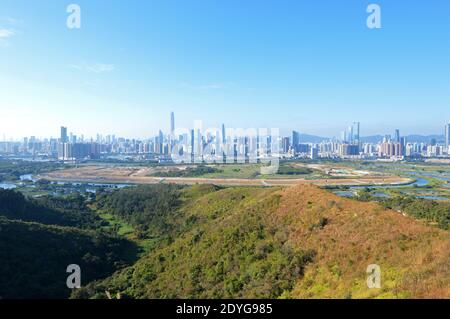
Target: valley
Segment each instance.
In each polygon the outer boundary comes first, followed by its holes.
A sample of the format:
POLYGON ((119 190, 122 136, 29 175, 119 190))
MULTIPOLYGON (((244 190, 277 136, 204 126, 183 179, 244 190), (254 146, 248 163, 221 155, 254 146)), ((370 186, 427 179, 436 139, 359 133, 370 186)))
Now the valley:
POLYGON ((151 298, 450 298, 450 204, 447 199, 446 186, 447 167, 429 163, 415 164, 388 164, 355 162, 337 163, 313 163, 291 162, 282 164, 279 174, 270 177, 255 175, 259 168, 253 165, 179 167, 173 166, 85 165, 74 167, 23 166, 19 163, 0 170, 4 177, 2 183, 15 186, 0 190, 0 226, 1 264, 0 295, 4 298, 106 298, 110 295, 136 299, 151 298), (83 275, 81 289, 72 291, 66 287, 66 267, 70 264, 80 264, 83 275), (366 268, 370 265, 380 266, 382 279, 380 288, 368 288, 366 268), (425 194, 440 196, 445 200, 420 198, 425 194))

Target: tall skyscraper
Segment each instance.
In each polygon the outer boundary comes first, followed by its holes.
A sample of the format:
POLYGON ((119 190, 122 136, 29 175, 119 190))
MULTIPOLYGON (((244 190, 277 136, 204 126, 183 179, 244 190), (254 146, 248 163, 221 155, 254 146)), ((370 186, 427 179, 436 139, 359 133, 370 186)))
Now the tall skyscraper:
POLYGON ((345 130, 341 132, 341 142, 345 142, 344 143, 348 142, 347 137, 347 130, 346 132, 345 130))
POLYGON ((395 136, 394 138, 396 143, 400 143, 400 133, 399 129, 396 129, 395 132, 395 136))
POLYGON ((342 131, 341 134, 341 141, 345 143, 348 143, 354 145, 359 145, 359 147, 361 143, 360 138, 360 122, 353 122, 352 125, 348 126, 347 130, 342 131))
POLYGON ((226 156, 227 148, 226 144, 227 140, 226 133, 225 124, 222 124, 221 143, 222 141, 221 149, 222 147, 222 159, 223 163, 226 163, 226 156))
POLYGON ((445 144, 447 149, 447 153, 449 151, 448 148, 449 150, 450 142, 450 122, 448 122, 445 126, 445 144))
POLYGON ((360 143, 360 122, 353 122, 351 126, 348 129, 347 138, 347 142, 351 143, 349 144, 359 145, 360 143))
POLYGON ((350 144, 352 144, 354 140, 353 129, 354 129, 353 125, 352 125, 348 127, 347 132, 347 139, 350 144))
POLYGON ((171 112, 171 127, 170 131, 172 136, 174 136, 175 130, 175 119, 174 112, 171 112))
POLYGON ((162 131, 160 130, 159 129, 158 140, 159 150, 159 154, 164 154, 164 135, 162 131))
POLYGON ((290 138, 288 137, 284 137, 282 140, 282 147, 283 153, 288 153, 288 152, 290 148, 290 138))
POLYGON ((315 146, 313 146, 310 151, 310 158, 313 160, 317 159, 319 154, 319 149, 315 146))
POLYGON ((226 140, 226 135, 225 124, 222 124, 222 143, 225 144, 226 140))
POLYGON ((191 144, 190 142, 191 146, 191 163, 194 163, 195 157, 195 133, 194 129, 191 129, 191 144))
POLYGON ((402 150, 402 154, 405 154, 406 152, 407 141, 406 137, 401 137, 400 139, 400 143, 402 150))
POLYGON ((298 152, 299 147, 300 143, 300 133, 296 131, 293 131, 292 134, 292 147, 295 152, 298 152))
POLYGON ((68 141, 67 131, 67 127, 63 127, 62 125, 60 135, 61 143, 67 143, 68 141))
POLYGON ((353 125, 353 140, 354 144, 360 145, 360 122, 354 122, 353 125))

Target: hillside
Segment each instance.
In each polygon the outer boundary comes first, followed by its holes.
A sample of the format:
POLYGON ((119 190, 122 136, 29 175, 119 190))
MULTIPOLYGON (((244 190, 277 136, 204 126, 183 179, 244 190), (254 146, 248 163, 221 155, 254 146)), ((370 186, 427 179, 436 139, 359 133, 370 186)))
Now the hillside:
MULTIPOLYGON (((75 293, 72 298, 105 298, 105 290, 131 298, 167 298, 171 297, 196 298, 369 298, 373 297, 394 298, 450 297, 450 233, 433 228, 393 211, 387 210, 374 203, 365 203, 341 198, 313 186, 305 185, 285 189, 263 188, 220 188, 204 185, 179 190, 178 204, 172 206, 169 213, 156 215, 159 225, 164 225, 165 236, 158 235, 155 229, 140 236, 150 236, 156 243, 151 251, 134 265, 116 273, 111 277, 91 284, 75 293), (366 269, 369 264, 379 264, 382 272, 382 289, 368 289, 366 285, 366 269)), ((146 216, 137 211, 127 211, 128 221, 134 212, 141 218, 146 216)))
POLYGON ((82 231, 78 229, 8 220, 0 217, 0 280, 0 295, 3 299, 46 298, 67 298, 71 291, 66 286, 67 275, 66 269, 69 264, 77 264, 81 267, 82 275, 81 279, 84 284, 96 279, 105 277, 132 261, 132 256, 124 252, 133 252, 133 246, 127 241, 102 235, 91 231, 82 231))
POLYGON ((357 298, 374 297, 399 298, 450 297, 450 233, 426 226, 421 223, 390 210, 385 210, 375 203, 364 203, 349 199, 342 199, 319 190, 308 187, 299 187, 295 189, 285 190, 282 195, 283 199, 277 212, 274 216, 278 221, 290 220, 290 226, 294 234, 291 239, 293 245, 315 250, 317 255, 313 266, 307 268, 303 279, 297 282, 291 294, 292 297, 300 298, 319 297, 353 297, 357 298), (365 281, 367 275, 366 268, 370 264, 380 265, 382 273, 382 290, 367 289, 365 281), (327 222, 325 227, 311 229, 311 225, 324 218, 327 222))
POLYGON ((54 225, 83 228, 84 229, 97 229, 106 223, 88 208, 83 197, 79 195, 73 195, 62 198, 47 196, 37 199, 26 198, 20 193, 13 190, 6 190, 0 189, 0 217, 2 216, 12 220, 16 220, 41 223, 47 225, 54 225))
POLYGON ((67 273, 66 269, 69 264, 78 264, 81 268, 81 276, 82 284, 86 284, 94 280, 107 277, 116 271, 134 262, 137 251, 135 244, 111 234, 104 233, 100 227, 106 223, 87 207, 83 198, 77 195, 63 198, 44 197, 38 200, 30 199, 15 191, 0 190, 0 299, 51 298, 67 298, 71 292, 66 286, 67 273))

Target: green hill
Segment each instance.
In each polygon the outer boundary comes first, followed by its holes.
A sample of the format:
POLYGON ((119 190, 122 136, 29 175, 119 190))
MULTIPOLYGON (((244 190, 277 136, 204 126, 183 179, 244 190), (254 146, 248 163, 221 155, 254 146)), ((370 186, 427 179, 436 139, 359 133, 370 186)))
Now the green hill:
POLYGON ((9 219, 40 223, 48 225, 54 225, 96 229, 105 224, 104 221, 88 208, 83 197, 79 195, 73 195, 60 198, 47 196, 37 199, 26 199, 21 193, 11 190, 4 190, 0 189, 0 215, 9 219))
POLYGON ((106 277, 134 261, 137 251, 134 244, 125 239, 103 233, 100 228, 105 222, 87 207, 83 198, 76 196, 61 198, 44 198, 37 200, 27 199, 18 192, 12 191, 0 190, 0 297, 4 299, 41 298, 67 298, 71 292, 66 286, 67 275, 66 270, 68 265, 77 263, 81 268, 81 273, 82 284, 86 284, 94 280, 106 277))
MULTIPOLYGON (((89 203, 82 196, 48 197, 36 200, 28 199, 13 191, 0 191, 0 298, 67 298, 106 298, 106 292, 120 293, 123 298, 403 298, 450 297, 450 232, 414 219, 422 216, 414 213, 409 217, 374 203, 341 198, 314 186, 304 185, 287 188, 251 188, 245 187, 223 188, 211 185, 185 187, 170 185, 154 185, 100 193, 89 203), (66 267, 70 264, 81 265, 83 288, 73 292, 66 288, 66 267), (382 273, 382 288, 370 290, 366 284, 367 277, 366 268, 371 264, 380 265, 382 273), (107 216, 113 223, 128 225, 127 237, 133 241, 113 235, 115 228, 98 216, 107 216), (136 261, 137 248, 140 244, 141 258, 136 261)), ((429 206, 426 215, 432 215, 432 221, 440 220, 441 208, 429 206)), ((403 211, 410 212, 409 206, 403 211)))
POLYGON ((120 191, 102 200, 101 207, 117 207, 110 211, 117 216, 146 225, 139 236, 155 239, 155 247, 134 265, 121 270, 105 280, 97 281, 74 293, 72 298, 105 298, 105 290, 130 298, 371 298, 403 298, 450 297, 450 234, 375 204, 340 198, 326 191, 307 185, 283 189, 269 188, 221 188, 206 185, 174 190, 177 201, 170 206, 158 204, 158 192, 151 187, 120 191), (366 284, 367 276, 366 269, 369 264, 379 264, 382 272, 382 289, 369 289, 366 284), (136 198, 153 198, 143 206, 125 205, 122 211, 121 201, 132 202, 133 192, 137 194, 136 198))
POLYGON ((83 231, 78 229, 8 220, 0 217, 0 296, 5 299, 16 298, 67 298, 71 292, 66 286, 66 279, 68 275, 65 270, 69 264, 78 264, 81 268, 83 285, 93 280, 105 277, 132 261, 133 245, 124 240, 107 236, 91 231, 83 231))

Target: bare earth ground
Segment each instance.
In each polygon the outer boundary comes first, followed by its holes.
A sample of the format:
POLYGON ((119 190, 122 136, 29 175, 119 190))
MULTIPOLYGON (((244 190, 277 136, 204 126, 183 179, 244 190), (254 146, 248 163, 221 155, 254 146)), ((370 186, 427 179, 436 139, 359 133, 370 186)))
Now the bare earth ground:
POLYGON ((165 178, 148 176, 153 172, 153 168, 132 167, 84 166, 82 167, 57 171, 43 174, 39 177, 54 181, 105 183, 144 184, 153 184, 164 183, 188 185, 199 184, 213 184, 227 186, 290 186, 300 184, 312 184, 320 186, 335 185, 349 186, 358 185, 393 185, 406 184, 412 182, 411 179, 394 176, 380 175, 376 173, 364 175, 357 178, 327 179, 305 180, 307 179, 270 179, 216 178, 169 177, 165 178))

